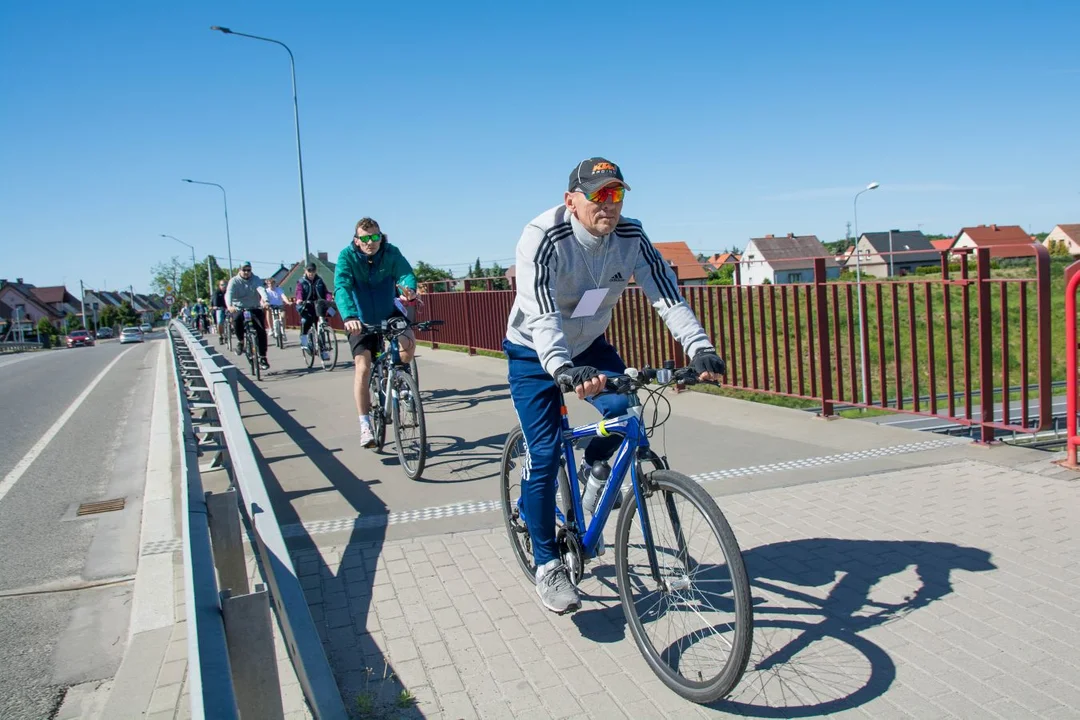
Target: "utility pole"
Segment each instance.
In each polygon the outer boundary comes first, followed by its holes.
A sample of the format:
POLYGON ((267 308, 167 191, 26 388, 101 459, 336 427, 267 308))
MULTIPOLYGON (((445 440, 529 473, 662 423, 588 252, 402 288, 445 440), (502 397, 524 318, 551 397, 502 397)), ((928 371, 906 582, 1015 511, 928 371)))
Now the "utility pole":
POLYGON ((85 299, 85 290, 83 281, 80 278, 80 291, 81 309, 83 329, 87 330, 86 314, 85 299))
POLYGON ((206 261, 208 277, 208 295, 207 300, 209 304, 211 299, 214 291, 213 278, 211 266, 211 257, 212 256, 208 255, 206 261))

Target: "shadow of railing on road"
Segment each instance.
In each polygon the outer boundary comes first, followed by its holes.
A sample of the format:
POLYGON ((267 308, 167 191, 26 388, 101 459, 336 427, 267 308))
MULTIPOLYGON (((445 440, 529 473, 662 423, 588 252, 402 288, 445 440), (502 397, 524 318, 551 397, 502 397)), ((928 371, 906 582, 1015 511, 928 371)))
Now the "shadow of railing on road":
MULTIPOLYGON (((325 557, 314 538, 306 532, 289 536, 289 545, 311 609, 347 707, 354 708, 361 694, 377 707, 390 707, 403 689, 389 661, 380 648, 381 633, 368 631, 369 619, 377 600, 394 598, 391 585, 374 586, 375 572, 385 539, 386 523, 379 523, 354 530, 337 557, 325 557), (374 597, 383 592, 389 593, 387 598, 374 597)), ((341 450, 326 448, 300 423, 274 403, 270 397, 244 374, 239 373, 241 386, 267 413, 301 450, 315 468, 349 504, 358 517, 388 515, 388 508, 370 489, 370 485, 379 482, 360 479, 334 455, 341 450)), ((263 455, 256 443, 251 443, 280 524, 302 527, 301 520, 291 502, 297 498, 322 491, 329 492, 331 488, 288 491, 271 467, 278 457, 263 455)))
MULTIPOLYGON (((467 441, 459 436, 445 435, 428 436, 429 456, 423 476, 413 482, 439 484, 453 484, 483 481, 497 477, 499 470, 498 463, 501 456, 506 433, 500 433, 473 441, 467 441), (459 475, 462 477, 431 477, 434 475, 459 475)), ((383 452, 387 454, 381 458, 382 465, 398 467, 400 463, 391 439, 383 452)))
MULTIPOLYGON (((744 551, 743 556, 751 580, 754 603, 754 644, 746 673, 733 694, 711 706, 715 709, 753 717, 782 718, 818 716, 858 707, 886 693, 896 677, 896 666, 887 651, 859 633, 887 623, 902 622, 905 615, 953 593, 952 571, 984 572, 996 569, 988 551, 941 542, 814 538, 770 544, 744 551), (899 601, 883 601, 875 598, 885 587, 894 591, 910 582, 899 601)), ((585 607, 571 617, 584 636, 599 642, 618 642, 628 636, 617 590, 614 565, 595 565, 583 580, 585 607)))

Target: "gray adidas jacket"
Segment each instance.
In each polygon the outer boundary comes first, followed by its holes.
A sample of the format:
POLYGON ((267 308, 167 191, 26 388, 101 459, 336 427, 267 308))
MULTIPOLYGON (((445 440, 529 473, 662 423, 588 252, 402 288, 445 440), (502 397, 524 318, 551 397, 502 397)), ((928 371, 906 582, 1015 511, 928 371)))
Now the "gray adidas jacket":
POLYGON ((645 234, 639 221, 623 217, 612 234, 598 238, 589 234, 563 204, 540 215, 525 227, 516 249, 517 294, 508 320, 507 340, 536 350, 544 369, 552 375, 608 330, 613 309, 632 276, 648 297, 669 329, 691 357, 702 349, 715 349, 699 321, 679 293, 675 275, 645 234), (609 288, 595 315, 573 318, 572 314, 586 291, 596 288, 609 288))
POLYGON ((231 278, 227 286, 225 297, 227 307, 238 307, 242 309, 255 309, 259 307, 262 301, 266 299, 265 288, 262 280, 253 274, 246 282, 238 275, 231 278))

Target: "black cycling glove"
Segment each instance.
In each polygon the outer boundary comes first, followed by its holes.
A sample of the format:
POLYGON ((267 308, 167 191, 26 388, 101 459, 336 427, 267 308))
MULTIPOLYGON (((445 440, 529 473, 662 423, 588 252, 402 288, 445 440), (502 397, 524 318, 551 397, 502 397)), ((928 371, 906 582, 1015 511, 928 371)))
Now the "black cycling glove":
POLYGON ((726 362, 721 358, 713 350, 702 350, 695 355, 690 364, 693 371, 699 376, 703 373, 707 372, 722 375, 726 375, 726 362))
POLYGON ((567 364, 558 369, 554 374, 555 381, 566 391, 577 387, 600 375, 600 371, 591 366, 574 366, 567 364))

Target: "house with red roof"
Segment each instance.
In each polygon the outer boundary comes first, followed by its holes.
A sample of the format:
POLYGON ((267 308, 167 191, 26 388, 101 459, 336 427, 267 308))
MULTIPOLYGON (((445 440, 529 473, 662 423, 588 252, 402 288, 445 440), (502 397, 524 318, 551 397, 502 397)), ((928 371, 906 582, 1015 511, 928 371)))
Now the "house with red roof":
POLYGON ((957 236, 951 249, 957 250, 966 248, 975 249, 986 248, 990 250, 991 257, 1000 259, 1009 258, 1028 258, 1034 256, 1034 251, 1031 247, 1034 243, 1032 237, 1018 225, 1006 226, 992 224, 963 228, 957 236))
POLYGON ((1080 224, 1062 224, 1056 226, 1052 232, 1046 237, 1043 243, 1048 249, 1052 248, 1051 243, 1056 243, 1060 242, 1064 244, 1070 255, 1075 256, 1080 255, 1080 224))
POLYGON ((654 242, 653 245, 675 273, 679 286, 696 285, 705 285, 708 279, 708 273, 702 266, 696 256, 685 242, 679 241, 672 242, 654 242))

